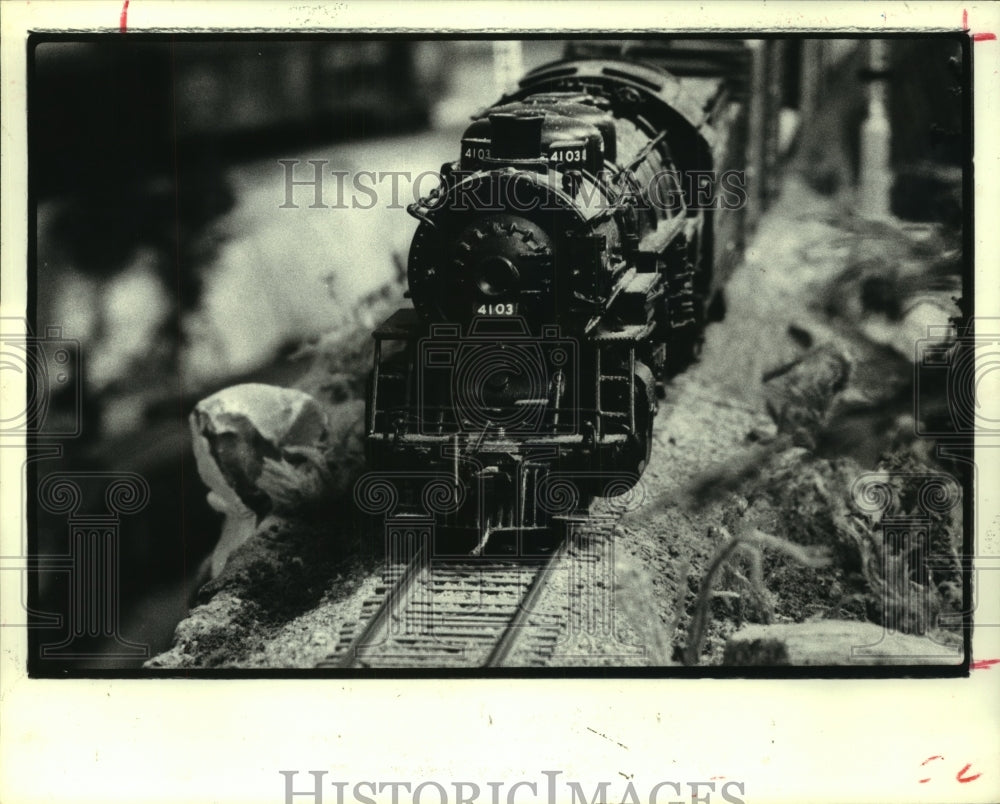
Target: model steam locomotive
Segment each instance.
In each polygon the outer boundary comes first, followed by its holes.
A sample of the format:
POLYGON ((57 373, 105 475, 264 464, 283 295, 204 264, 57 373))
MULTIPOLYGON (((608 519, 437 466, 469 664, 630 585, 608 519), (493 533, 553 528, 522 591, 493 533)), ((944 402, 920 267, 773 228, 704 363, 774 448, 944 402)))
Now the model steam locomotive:
POLYGON ((664 380, 697 355, 712 298, 743 251, 747 110, 730 75, 679 79, 657 66, 603 57, 553 63, 530 72, 513 92, 474 118, 461 138, 459 159, 442 167, 440 186, 408 209, 420 221, 410 248, 407 273, 412 309, 400 309, 377 328, 366 415, 368 457, 373 470, 399 478, 402 510, 433 511, 437 526, 466 532, 480 543, 498 531, 522 537, 580 513, 594 497, 620 495, 636 485, 649 460, 659 389, 664 380), (429 496, 421 477, 445 478, 429 496))

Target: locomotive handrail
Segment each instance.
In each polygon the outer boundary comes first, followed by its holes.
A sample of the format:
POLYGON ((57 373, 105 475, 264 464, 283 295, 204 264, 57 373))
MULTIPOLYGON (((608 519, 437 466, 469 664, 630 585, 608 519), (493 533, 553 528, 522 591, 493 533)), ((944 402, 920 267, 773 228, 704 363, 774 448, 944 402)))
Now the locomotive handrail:
POLYGON ((649 156, 657 145, 666 137, 668 130, 664 129, 661 133, 648 142, 628 165, 622 168, 612 177, 612 181, 617 182, 622 175, 634 172, 649 156))
POLYGON ((429 215, 431 209, 417 202, 413 202, 407 206, 407 212, 413 217, 432 228, 437 228, 437 225, 429 215))

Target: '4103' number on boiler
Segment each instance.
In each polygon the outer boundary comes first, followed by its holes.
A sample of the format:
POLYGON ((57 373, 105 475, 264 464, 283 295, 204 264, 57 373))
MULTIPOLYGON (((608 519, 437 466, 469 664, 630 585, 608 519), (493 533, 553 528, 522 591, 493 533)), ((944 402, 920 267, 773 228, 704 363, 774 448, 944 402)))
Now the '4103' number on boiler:
POLYGON ((484 315, 515 315, 515 305, 512 303, 498 303, 496 304, 481 304, 478 308, 476 313, 484 315))

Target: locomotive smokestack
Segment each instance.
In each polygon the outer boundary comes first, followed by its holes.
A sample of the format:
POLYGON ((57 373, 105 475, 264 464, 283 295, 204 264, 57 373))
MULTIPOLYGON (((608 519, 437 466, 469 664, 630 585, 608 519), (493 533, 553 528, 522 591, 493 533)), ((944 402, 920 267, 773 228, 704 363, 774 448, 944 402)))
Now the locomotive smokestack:
POLYGON ((509 113, 496 113, 489 116, 492 134, 491 158, 496 159, 521 160, 528 159, 536 159, 542 156, 541 150, 542 128, 544 116, 540 114, 521 115, 509 113))

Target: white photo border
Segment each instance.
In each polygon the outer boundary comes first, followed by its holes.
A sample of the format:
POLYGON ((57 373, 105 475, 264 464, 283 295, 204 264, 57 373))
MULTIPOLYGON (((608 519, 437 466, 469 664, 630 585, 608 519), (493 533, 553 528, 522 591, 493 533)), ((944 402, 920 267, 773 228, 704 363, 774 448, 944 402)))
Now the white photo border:
MULTIPOLYGON (((543 783, 545 770, 557 770, 590 792, 598 782, 633 778, 636 790, 648 790, 659 781, 740 780, 743 800, 750 802, 968 802, 1000 800, 999 666, 953 679, 776 680, 668 679, 423 680, 179 679, 66 680, 26 678, 26 632, 4 627, 0 632, 0 800, 14 804, 70 802, 286 802, 284 770, 296 770, 295 790, 310 789, 310 771, 326 771, 325 801, 338 801, 333 780, 353 784, 366 780, 481 784, 503 781, 502 797, 516 780, 543 783), (922 761, 942 756, 940 779, 921 785, 922 761), (966 766, 980 777, 966 784, 950 772, 966 766)), ((2 29, 2 315, 23 315, 27 296, 26 132, 25 85, 28 31, 129 32, 144 30, 199 32, 517 32, 550 31, 557 36, 594 31, 887 33, 940 31, 1000 34, 1000 6, 990 3, 932 3, 414 2, 160 2, 149 0, 0 2, 2 29)), ((1000 42, 982 35, 974 46, 975 235, 976 315, 998 315, 999 228, 1000 176, 1000 42)), ((21 472, 23 455, 0 449, 2 556, 20 554, 21 472)), ((977 539, 1000 528, 997 451, 978 447, 977 539)), ((974 635, 973 660, 1000 658, 1000 628, 981 628, 974 635)), ((981 573, 977 598, 981 610, 1000 613, 997 573, 981 573)), ((0 583, 3 609, 20 606, 18 584, 0 583)), ((5 384, 4 397, 23 398, 24 388, 5 384)), ((297 795, 295 804, 316 799, 297 795)))

